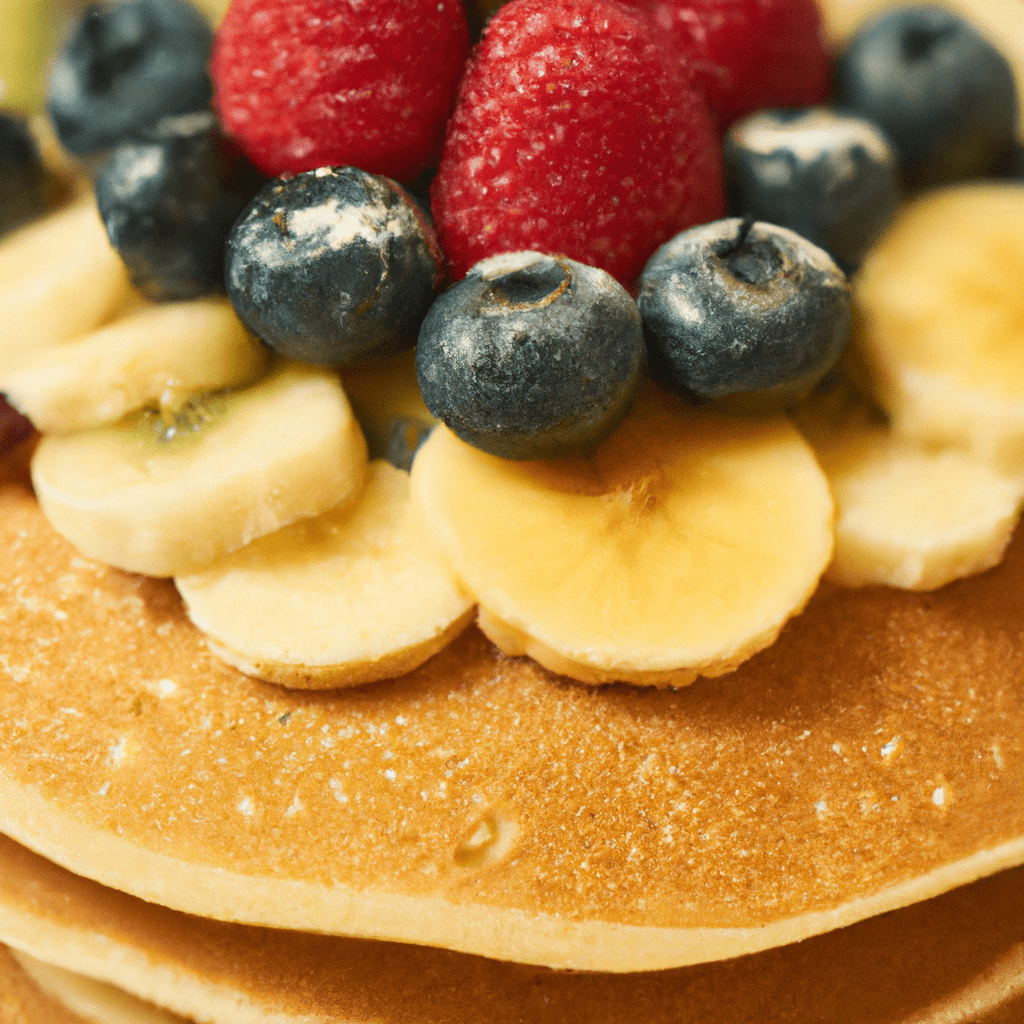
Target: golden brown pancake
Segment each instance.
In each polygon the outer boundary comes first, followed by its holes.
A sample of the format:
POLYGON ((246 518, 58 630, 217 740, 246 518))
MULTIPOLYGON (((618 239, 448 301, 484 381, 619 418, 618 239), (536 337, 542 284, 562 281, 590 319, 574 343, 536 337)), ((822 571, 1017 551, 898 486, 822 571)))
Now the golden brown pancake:
POLYGON ((41 991, 31 978, 27 976, 10 952, 4 947, 0 947, 0 1023, 5 1024, 85 1024, 82 1018, 69 1011, 57 1000, 41 991))
POLYGON ((186 618, 170 583, 128 575, 87 561, 48 528, 29 491, 24 465, 8 459, 0 486, 0 680, 5 726, 0 746, 0 830, 77 873, 179 910, 227 920, 434 945, 515 961, 605 971, 644 970, 730 957, 820 933, 931 896, 1024 860, 1024 538, 1017 539, 999 568, 931 594, 823 588, 775 645, 730 675, 675 692, 583 687, 551 675, 527 660, 504 658, 473 631, 414 674, 354 691, 294 693, 243 676, 214 659, 186 618))
POLYGON ((14 961, 42 993, 53 999, 78 1019, 83 1019, 93 1024, 187 1024, 186 1019, 138 998, 117 987, 44 962, 15 949, 10 949, 14 961))
POLYGON ((482 1020, 494 1024, 623 1024, 639 1019, 651 1024, 1006 1024, 1024 1019, 1024 869, 1013 870, 926 902, 800 943, 731 961, 632 975, 568 974, 427 948, 240 926, 191 917, 153 905, 74 876, 7 840, 0 839, 0 938, 46 960, 107 981, 183 1014, 223 1024, 467 1024, 482 1020))

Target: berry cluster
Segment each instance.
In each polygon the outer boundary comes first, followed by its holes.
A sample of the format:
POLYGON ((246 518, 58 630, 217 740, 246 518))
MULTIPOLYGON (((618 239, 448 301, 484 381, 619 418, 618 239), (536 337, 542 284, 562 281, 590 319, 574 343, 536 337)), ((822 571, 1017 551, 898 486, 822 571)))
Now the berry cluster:
POLYGON ((834 108, 827 107, 831 66, 814 0, 513 0, 496 11, 471 54, 465 10, 459 0, 234 0, 214 41, 188 0, 126 0, 90 7, 55 66, 49 106, 65 146, 80 153, 117 147, 96 181, 107 231, 141 289, 154 298, 186 298, 225 286, 242 320, 272 349, 289 357, 338 368, 417 345, 420 383, 430 409, 470 443, 510 458, 552 457, 586 451, 613 429, 637 393, 646 365, 696 400, 760 395, 759 408, 785 406, 821 379, 843 348, 849 317, 849 274, 893 216, 902 188, 1012 166, 1017 99, 1007 62, 961 18, 928 5, 898 9, 867 26, 836 59, 834 108))

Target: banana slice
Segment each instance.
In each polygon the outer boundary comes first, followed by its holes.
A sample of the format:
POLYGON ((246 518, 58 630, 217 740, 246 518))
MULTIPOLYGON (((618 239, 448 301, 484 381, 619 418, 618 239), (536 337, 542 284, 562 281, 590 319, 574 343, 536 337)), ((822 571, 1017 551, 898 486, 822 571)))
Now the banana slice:
POLYGON ((125 267, 110 244, 93 200, 73 205, 8 237, 0 246, 0 367, 16 362, 27 352, 81 336, 111 319, 133 294, 125 267))
POLYGON ((855 285, 855 339, 872 376, 874 393, 891 418, 895 432, 931 445, 967 447, 1012 475, 1024 470, 1024 266, 1024 185, 972 184, 932 192, 907 207, 864 264, 855 285))
POLYGON ((32 476, 40 506, 55 529, 89 557, 123 569, 155 576, 170 576, 202 567, 225 553, 302 518, 318 515, 354 494, 365 482, 366 445, 335 374, 289 363, 258 384, 237 393, 214 394, 186 404, 172 420, 149 411, 134 414, 115 425, 78 433, 43 437, 32 461, 32 476))
POLYGON ((399 468, 408 470, 419 445, 437 422, 423 401, 416 376, 414 351, 408 351, 383 360, 374 361, 341 371, 342 382, 367 441, 371 458, 384 458, 399 468))
POLYGON ((225 299, 150 306, 74 341, 47 347, 27 355, 16 365, 0 370, 0 391, 43 432, 67 432, 86 429, 119 420, 128 413, 152 404, 175 405, 192 395, 241 385, 259 376, 270 364, 269 354, 246 331, 225 299))
POLYGON ((220 559, 204 571, 175 579, 188 613, 216 653, 246 673, 291 687, 316 688, 348 686, 396 676, 421 665, 473 621, 473 603, 452 577, 432 539, 411 510, 408 475, 383 461, 371 462, 367 485, 355 502, 346 503, 314 519, 298 522, 220 559))
POLYGON ((933 590, 953 580, 982 571, 999 563, 1016 525, 1024 497, 1024 482, 1006 477, 971 454, 952 449, 932 450, 892 435, 887 426, 863 422, 830 429, 828 424, 802 424, 832 487, 838 510, 835 532, 835 553, 825 577, 846 586, 880 584, 912 590, 933 590))
POLYGON ((627 681, 644 685, 684 685, 703 675, 723 674, 774 640, 785 621, 805 604, 831 556, 833 507, 828 485, 810 449, 787 418, 751 420, 700 413, 652 387, 616 432, 589 458, 533 463, 508 462, 471 448, 438 426, 419 452, 412 471, 413 496, 456 572, 481 605, 480 626, 505 653, 530 655, 550 669, 589 683, 627 681))

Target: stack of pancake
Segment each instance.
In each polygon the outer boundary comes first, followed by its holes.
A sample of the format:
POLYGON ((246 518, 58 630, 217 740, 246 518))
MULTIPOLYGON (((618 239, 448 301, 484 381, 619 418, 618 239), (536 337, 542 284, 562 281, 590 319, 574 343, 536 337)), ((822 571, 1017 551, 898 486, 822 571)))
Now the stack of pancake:
MULTIPOLYGON (((504 658, 474 629, 408 677, 346 692, 298 693, 244 677, 215 658, 184 615, 172 583, 129 575, 88 561, 48 528, 27 481, 31 439, 0 457, 0 939, 16 952, 0 955, 0 1022, 170 1021, 173 1014, 223 1024, 291 1021, 401 1024, 682 1022, 990 1024, 1024 1019, 1024 679, 1024 535, 1015 539, 1000 567, 930 594, 823 586, 776 643, 731 675, 677 691, 585 687, 551 675, 527 659, 504 658)), ((833 2, 835 26, 866 5, 833 2)))
MULTIPOLYGON (((130 576, 83 560, 45 524, 31 495, 24 464, 31 441, 6 457, 0 487, 0 637, 5 729, 0 746, 0 830, 51 859, 0 841, 0 939, 46 963, 101 979, 199 1021, 626 1021, 638 1012, 653 1021, 989 1021, 1024 1013, 1024 871, 1016 869, 932 900, 928 898, 1024 860, 1024 643, 1024 537, 1016 540, 1000 568, 929 595, 823 588, 776 645, 731 676, 675 692, 585 688, 549 675, 528 661, 503 658, 472 632, 421 670, 392 683, 341 693, 299 694, 243 677, 210 656, 167 582, 130 576)), ((74 979, 35 972, 72 1000, 74 979)))

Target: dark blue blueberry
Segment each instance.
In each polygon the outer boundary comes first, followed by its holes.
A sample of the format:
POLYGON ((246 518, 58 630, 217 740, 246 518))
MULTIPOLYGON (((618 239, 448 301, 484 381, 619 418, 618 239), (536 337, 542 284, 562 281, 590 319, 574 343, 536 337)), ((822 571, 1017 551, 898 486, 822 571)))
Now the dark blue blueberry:
POLYGON ((379 453, 374 448, 372 441, 367 438, 371 458, 383 458, 399 469, 409 471, 416 453, 431 431, 432 425, 421 420, 405 416, 398 416, 390 419, 386 425, 386 432, 379 453))
POLYGON ((932 184, 984 174, 998 163, 1014 139, 1019 114, 1013 73, 1006 59, 968 23, 954 13, 938 7, 923 5, 897 8, 872 21, 853 37, 836 63, 835 103, 878 124, 897 152, 905 178, 914 185, 932 184))
POLYGON ((764 111, 734 124, 725 139, 725 161, 733 212, 759 220, 785 226, 825 249, 848 274, 858 267, 870 247, 894 218, 899 200, 898 168, 893 152, 877 128, 863 118, 835 113, 821 107, 797 111, 764 111))
POLYGON ((997 176, 1004 177, 1014 180, 1024 180, 1024 144, 1016 140, 995 170, 997 176))
POLYGON ((0 114, 0 215, 0 235, 18 227, 42 213, 46 205, 46 173, 26 118, 11 114, 0 114))
POLYGON ((676 387, 707 400, 758 393, 760 409, 782 407, 812 387, 836 361, 846 343, 850 322, 850 289, 846 277, 826 253, 786 228, 732 218, 693 228, 676 236, 653 255, 641 276, 638 303, 652 355, 676 387))
POLYGON ((161 117, 208 109, 213 90, 207 69, 212 45, 212 30, 201 12, 185 0, 125 0, 113 3, 91 4, 85 11, 53 66, 49 85, 48 108, 62 144, 73 153, 83 155, 107 149, 122 142, 144 136, 161 117))
POLYGON ((417 373, 423 398, 431 412, 469 444, 495 455, 512 459, 556 458, 586 453, 616 427, 637 395, 647 361, 639 314, 630 295, 605 272, 562 257, 529 252, 492 257, 475 265, 464 280, 453 286, 435 302, 423 324, 416 352, 417 373))
POLYGON ((155 300, 189 299, 223 289, 226 241, 237 218, 263 184, 263 178, 219 131, 210 112, 163 119, 148 140, 120 145, 96 178, 97 204, 112 244, 124 260, 135 286, 155 300))
POLYGON ((242 321, 273 350, 284 356, 324 366, 351 366, 377 356, 385 356, 413 346, 423 318, 444 282, 440 250, 432 229, 410 196, 394 182, 350 167, 326 167, 268 183, 237 222, 227 244, 226 279, 228 295, 242 321))

